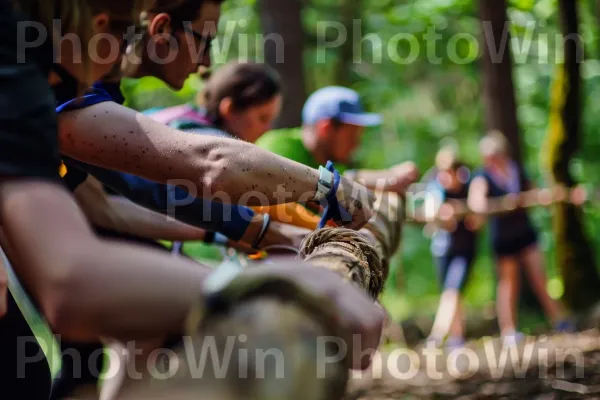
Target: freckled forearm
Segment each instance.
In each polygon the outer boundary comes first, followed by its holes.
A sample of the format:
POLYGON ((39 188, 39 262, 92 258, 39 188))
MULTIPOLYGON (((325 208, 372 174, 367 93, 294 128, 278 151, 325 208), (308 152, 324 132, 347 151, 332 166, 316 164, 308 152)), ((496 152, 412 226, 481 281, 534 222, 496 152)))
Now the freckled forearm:
POLYGON ((318 171, 301 164, 266 151, 248 143, 236 141, 237 142, 226 146, 215 148, 207 158, 215 161, 208 175, 212 177, 212 182, 207 182, 214 192, 225 192, 230 196, 233 202, 241 202, 250 206, 296 202, 305 202, 311 200, 315 194, 318 177, 318 171))
POLYGON ((61 152, 77 160, 98 166, 140 176, 157 182, 171 184, 176 180, 184 181, 186 185, 194 186, 198 196, 214 195, 219 192, 225 193, 232 203, 255 205, 311 200, 317 187, 318 171, 301 164, 266 151, 252 144, 237 140, 210 136, 189 134, 170 128, 134 111, 113 103, 102 103, 90 107, 61 115, 60 124, 61 152), (250 191, 259 194, 259 198, 249 196, 250 191))

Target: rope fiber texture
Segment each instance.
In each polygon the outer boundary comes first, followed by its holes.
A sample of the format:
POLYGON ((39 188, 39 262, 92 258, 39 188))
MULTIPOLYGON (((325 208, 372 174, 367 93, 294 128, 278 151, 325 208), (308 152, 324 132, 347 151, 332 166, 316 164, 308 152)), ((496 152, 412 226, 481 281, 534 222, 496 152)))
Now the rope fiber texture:
POLYGON ((363 288, 372 298, 377 299, 380 294, 389 275, 389 265, 390 259, 399 248, 402 235, 402 228, 404 220, 404 203, 400 197, 391 193, 378 193, 374 208, 375 214, 361 231, 355 231, 345 228, 325 228, 317 230, 306 237, 300 248, 300 258, 314 265, 326 268, 338 273, 348 280, 363 288))

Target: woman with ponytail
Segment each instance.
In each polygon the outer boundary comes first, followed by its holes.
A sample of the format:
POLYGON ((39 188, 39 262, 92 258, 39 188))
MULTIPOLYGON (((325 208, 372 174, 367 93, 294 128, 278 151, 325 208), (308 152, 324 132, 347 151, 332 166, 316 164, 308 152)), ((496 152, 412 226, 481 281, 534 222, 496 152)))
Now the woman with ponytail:
POLYGON ((154 119, 176 129, 201 133, 207 128, 215 128, 230 136, 252 143, 256 142, 264 133, 271 129, 271 123, 279 116, 282 100, 282 88, 279 75, 266 64, 247 62, 231 62, 214 71, 205 84, 204 90, 198 94, 197 104, 171 107, 147 113, 154 119))

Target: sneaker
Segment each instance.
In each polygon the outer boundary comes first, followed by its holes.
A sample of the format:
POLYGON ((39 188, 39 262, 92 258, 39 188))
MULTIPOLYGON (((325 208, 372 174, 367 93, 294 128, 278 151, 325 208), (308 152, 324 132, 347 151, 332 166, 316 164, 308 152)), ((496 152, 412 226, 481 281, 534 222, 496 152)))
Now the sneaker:
POLYGON ((464 338, 455 336, 452 336, 448 337, 445 343, 445 346, 447 350, 453 350, 457 349, 462 348, 465 346, 465 342, 464 338))
POLYGON ((442 345, 444 341, 445 340, 441 337, 435 336, 434 335, 427 337, 427 338, 425 342, 425 346, 428 347, 440 348, 442 345))
POLYGON ((554 331, 560 333, 572 333, 576 332, 576 327, 574 323, 569 319, 565 319, 558 321, 554 326, 554 331))

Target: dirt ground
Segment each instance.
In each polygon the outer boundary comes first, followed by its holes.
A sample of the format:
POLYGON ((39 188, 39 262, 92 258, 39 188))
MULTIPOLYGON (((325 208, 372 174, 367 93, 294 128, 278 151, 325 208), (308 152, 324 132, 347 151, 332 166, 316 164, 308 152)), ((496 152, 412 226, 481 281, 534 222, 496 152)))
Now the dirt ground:
POLYGON ((595 329, 575 334, 550 336, 530 337, 517 345, 503 346, 499 339, 485 338, 469 343, 462 349, 445 350, 423 345, 410 349, 396 349, 383 352, 374 362, 370 370, 355 374, 349 386, 348 400, 419 399, 576 399, 584 398, 600 399, 600 332, 595 329))

